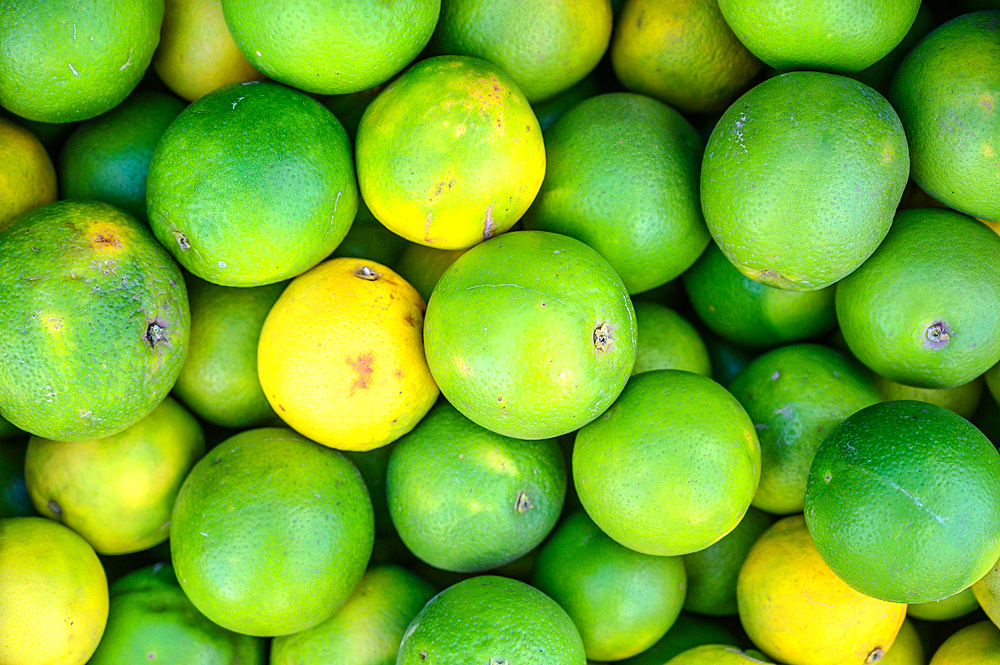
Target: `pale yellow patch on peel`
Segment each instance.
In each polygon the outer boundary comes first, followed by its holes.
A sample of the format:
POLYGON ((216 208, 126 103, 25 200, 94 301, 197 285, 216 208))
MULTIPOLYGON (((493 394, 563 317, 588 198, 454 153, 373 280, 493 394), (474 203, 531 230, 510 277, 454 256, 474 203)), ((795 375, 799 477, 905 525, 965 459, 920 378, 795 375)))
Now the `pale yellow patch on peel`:
POLYGON ((486 468, 500 474, 511 476, 518 476, 519 470, 516 461, 503 451, 493 448, 483 451, 481 455, 477 456, 477 461, 486 468))
POLYGON ((991 158, 995 156, 994 148, 988 143, 984 142, 982 147, 983 151, 983 155, 988 158, 991 158))
POLYGON ((995 100, 995 96, 989 93, 983 93, 979 99, 979 103, 982 108, 988 112, 992 112, 994 110, 995 100))
POLYGON ((43 313, 40 317, 43 326, 50 334, 61 334, 61 331, 64 329, 65 323, 63 318, 57 314, 53 313, 43 313))

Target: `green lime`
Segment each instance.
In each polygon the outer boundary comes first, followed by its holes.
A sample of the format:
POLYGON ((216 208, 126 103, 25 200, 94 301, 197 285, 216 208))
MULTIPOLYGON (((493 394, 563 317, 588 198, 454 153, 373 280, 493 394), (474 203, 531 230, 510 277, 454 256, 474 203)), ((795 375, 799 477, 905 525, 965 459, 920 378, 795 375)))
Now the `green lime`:
POLYGON ((358 470, 339 453, 281 427, 244 430, 211 449, 190 472, 177 497, 170 524, 171 557, 180 585, 196 607, 212 621, 235 632, 263 636, 290 634, 309 628, 331 617, 346 600, 360 580, 370 558, 375 535, 371 501, 358 470))
POLYGON ((531 583, 557 602, 569 615, 580 632, 588 660, 615 661, 633 656, 650 647, 665 634, 679 615, 686 593, 685 562, 679 557, 663 557, 639 553, 622 546, 603 533, 584 511, 580 510, 565 518, 540 550, 531 583))
POLYGON ((912 386, 928 388, 948 388, 967 383, 1000 361, 1000 271, 987 268, 1000 264, 1000 237, 986 226, 956 211, 934 208, 900 210, 887 237, 866 263, 836 286, 836 314, 846 342, 856 357, 880 376, 912 386))
POLYGON ((663 665, 675 656, 694 647, 709 644, 724 644, 732 646, 739 645, 748 640, 745 636, 741 636, 718 619, 692 614, 682 611, 665 635, 647 650, 633 657, 620 661, 620 665, 663 665))
POLYGON ((757 358, 730 384, 729 389, 747 411, 754 423, 760 443, 762 464, 760 484, 753 501, 755 507, 776 514, 791 514, 803 511, 807 478, 816 451, 828 435, 846 418, 861 409, 879 402, 880 395, 869 373, 848 355, 817 344, 793 344, 772 350, 757 358))
MULTIPOLYGON (((329 257, 351 257, 368 259, 390 267, 394 267, 406 249, 413 244, 393 233, 375 219, 363 201, 359 199, 358 210, 353 222, 345 237, 329 257)), ((429 295, 429 289, 426 296, 422 295, 426 299, 429 295)))
POLYGON ((901 62, 907 55, 920 41, 924 37, 936 27, 939 23, 927 3, 921 2, 919 8, 911 26, 901 41, 886 55, 870 66, 858 72, 849 74, 853 78, 873 88, 883 95, 887 94, 894 74, 901 62))
POLYGON ((665 663, 665 665, 751 665, 772 662, 758 657, 733 646, 712 644, 697 646, 679 654, 665 663))
POLYGON ((598 95, 602 92, 602 87, 598 77, 591 73, 566 90, 544 101, 531 105, 539 122, 540 129, 544 132, 560 117, 585 99, 598 95))
POLYGON ((712 367, 708 351, 704 342, 694 326, 681 315, 669 308, 654 302, 640 301, 634 303, 637 331, 636 361, 632 371, 633 375, 648 371, 660 369, 675 369, 688 371, 710 377, 712 376, 712 367))
POLYGON ((461 256, 467 251, 466 249, 450 250, 445 250, 415 243, 407 243, 400 256, 396 268, 400 275, 410 283, 427 302, 433 290, 443 273, 461 256))
POLYGON ((203 419, 219 426, 236 429, 242 429, 274 423, 277 418, 262 390, 258 376, 257 357, 258 340, 266 317, 286 286, 286 282, 254 287, 226 287, 206 282, 185 272, 189 297, 191 321, 188 355, 173 388, 174 394, 203 419))
POLYGON ((688 588, 683 608, 689 612, 718 616, 731 616, 737 614, 736 588, 739 571, 746 556, 757 539, 773 522, 774 517, 751 506, 734 529, 717 542, 702 550, 685 555, 683 559, 688 577, 688 588))
POLYGON ((110 603, 107 627, 97 649, 87 665, 118 665, 122 663, 196 663, 200 665, 263 665, 267 662, 265 641, 259 638, 231 632, 210 621, 196 609, 184 594, 170 565, 159 563, 135 571, 117 580, 110 588, 110 603))
POLYGON ((397 535, 390 516, 386 492, 387 473, 390 457, 395 446, 395 442, 367 451, 341 451, 343 455, 353 463, 361 475, 372 500, 376 538, 397 535))
POLYGON ((927 621, 946 621, 967 615, 980 607, 974 592, 975 585, 968 587, 957 593, 937 601, 909 604, 907 608, 908 616, 927 621))
POLYGON ((328 109, 305 93, 270 82, 253 81, 222 86, 191 104, 174 120, 157 145, 148 170, 147 207, 152 232, 185 268, 204 280, 227 286, 259 286, 294 277, 324 260, 345 237, 357 210, 358 193, 350 142, 342 125, 328 109))
POLYGON ((457 663, 536 665, 584 665, 587 661, 579 632, 568 615, 554 600, 528 584, 507 578, 495 576, 477 576, 450 586, 430 600, 412 621, 404 634, 396 661, 396 665, 450 665, 457 663))
POLYGON ((925 654, 925 649, 913 622, 908 617, 903 623, 892 645, 885 653, 882 660, 878 661, 880 665, 926 665, 927 661, 925 654))
POLYGON ((694 265, 684 273, 682 280, 692 306, 704 324, 726 340, 744 347, 768 348, 791 342, 801 341, 827 332, 837 326, 834 303, 835 291, 834 286, 808 291, 794 291, 768 286, 741 273, 713 242, 694 265))
POLYGON ((946 408, 968 419, 975 413, 984 391, 985 382, 982 377, 977 377, 971 381, 949 388, 922 388, 906 385, 875 374, 874 379, 883 401, 912 400, 927 402, 946 408))
POLYGON ((735 528, 748 509, 760 477, 760 449, 752 421, 737 400, 720 385, 706 377, 678 370, 657 370, 633 376, 615 403, 599 418, 578 430, 573 452, 574 483, 582 505, 594 522, 609 536, 626 547, 648 554, 672 556, 695 552, 713 544, 735 528))
POLYGON ((369 568, 347 601, 331 618, 313 627, 292 635, 276 637, 271 644, 270 665, 326 665, 333 663, 340 665, 390 665, 395 662, 400 643, 410 622, 435 593, 433 587, 414 573, 398 566, 376 566, 369 568))
POLYGON ((647 291, 679 277, 698 258, 710 241, 698 195, 698 171, 704 144, 695 129, 679 112, 657 100, 633 93, 610 93, 588 98, 566 112, 545 133, 546 171, 540 192, 523 220, 526 228, 560 233, 579 239, 597 250, 615 269, 631 294, 647 291))
POLYGON ((497 236, 472 248, 453 263, 437 283, 428 303, 424 327, 424 343, 429 368, 442 393, 457 409, 479 425, 508 436, 527 439, 548 438, 571 432, 601 415, 622 390, 633 367, 636 347, 634 310, 623 283, 607 261, 580 240, 544 231, 519 231, 497 236))
POLYGON ((1000 454, 987 437, 965 419, 939 406, 915 401, 879 402, 848 417, 820 446, 810 469, 805 500, 805 515, 817 548, 834 572, 862 594, 894 602, 919 603, 943 599, 966 588, 986 574, 1000 556, 1000 533, 992 526, 1000 522, 1000 454))
POLYGON ((147 220, 146 201, 146 184, 149 166, 155 147, 170 124, 185 107, 186 103, 170 94, 140 89, 111 111, 79 125, 64 144, 59 162, 59 183, 62 199, 92 199, 112 204, 143 222, 147 220))
POLYGON ((523 441, 497 434, 474 423, 445 401, 436 405, 411 432, 398 439, 389 460, 385 488, 391 521, 405 544, 418 558, 438 568, 456 572, 474 572, 492 569, 510 562, 532 550, 553 530, 562 510, 567 481, 563 455, 555 439, 523 441))
POLYGON ((858 268, 886 236, 907 180, 909 161, 906 137, 896 112, 882 96, 864 84, 842 76, 813 71, 796 71, 765 80, 735 101, 717 122, 707 143, 701 173, 701 196, 705 219, 715 241, 730 260, 746 275, 767 285, 794 290, 812 290, 831 285, 858 268))

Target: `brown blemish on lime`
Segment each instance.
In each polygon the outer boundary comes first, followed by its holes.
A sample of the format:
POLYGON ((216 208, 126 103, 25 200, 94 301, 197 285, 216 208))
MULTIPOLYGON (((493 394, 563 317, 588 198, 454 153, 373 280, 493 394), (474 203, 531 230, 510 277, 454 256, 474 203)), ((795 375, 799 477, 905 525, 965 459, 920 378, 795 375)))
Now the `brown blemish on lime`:
POLYGON ((57 519, 61 519, 62 515, 62 511, 61 507, 54 499, 50 499, 47 504, 47 506, 51 512, 55 515, 57 519))
POLYGON ((92 247, 99 249, 120 248, 121 244, 120 240, 113 230, 105 226, 98 226, 91 230, 89 241, 92 247))
POLYGON ((415 321, 412 315, 411 314, 407 314, 403 319, 404 323, 412 327, 416 327, 415 321))
POLYGON ((373 372, 372 364, 374 359, 370 352, 359 355, 355 360, 347 358, 345 362, 354 369, 357 375, 351 386, 349 395, 353 395, 358 389, 369 389, 369 380, 373 372))
POLYGON ((983 93, 979 99, 979 103, 982 108, 987 111, 992 111, 993 109, 994 96, 988 93, 983 93))
POLYGON ((369 281, 376 281, 381 275, 381 273, 376 272, 366 265, 363 265, 355 269, 354 274, 357 277, 369 281))
POLYGON ((608 352, 613 346, 614 342, 611 327, 607 322, 603 322, 595 328, 593 332, 592 339, 595 349, 601 352, 608 352))
POLYGON ((169 340, 166 335, 167 326, 167 322, 158 317, 156 319, 147 322, 147 327, 145 333, 145 339, 151 348, 155 348, 157 344, 169 345, 169 340))
POLYGON ((175 238, 181 250, 184 251, 191 249, 191 246, 185 234, 175 230, 172 234, 175 238))
POLYGON ((486 214, 484 224, 483 239, 487 240, 491 238, 495 232, 495 226, 492 215, 493 206, 491 203, 486 210, 486 214))
POLYGON ((871 665, 878 662, 883 658, 885 654, 885 650, 881 647, 877 646, 869 653, 865 661, 866 665, 871 665))
POLYGON ((280 404, 278 404, 278 408, 283 412, 286 412, 286 410, 284 406, 280 404))
POLYGON ((519 515, 534 507, 526 493, 522 491, 519 491, 515 500, 515 510, 519 515))

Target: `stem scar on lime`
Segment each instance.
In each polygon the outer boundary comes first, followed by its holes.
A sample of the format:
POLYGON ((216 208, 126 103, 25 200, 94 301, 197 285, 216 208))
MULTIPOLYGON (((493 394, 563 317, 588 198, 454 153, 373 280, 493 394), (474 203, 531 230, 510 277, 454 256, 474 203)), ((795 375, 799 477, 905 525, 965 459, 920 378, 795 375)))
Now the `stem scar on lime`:
POLYGON ((376 272, 366 265, 362 265, 354 271, 355 276, 365 280, 372 281, 377 280, 381 275, 381 273, 376 272))
POLYGON ((942 321, 936 321, 929 326, 925 331, 926 342, 924 347, 933 348, 940 348, 946 346, 950 340, 950 330, 946 322, 942 321))

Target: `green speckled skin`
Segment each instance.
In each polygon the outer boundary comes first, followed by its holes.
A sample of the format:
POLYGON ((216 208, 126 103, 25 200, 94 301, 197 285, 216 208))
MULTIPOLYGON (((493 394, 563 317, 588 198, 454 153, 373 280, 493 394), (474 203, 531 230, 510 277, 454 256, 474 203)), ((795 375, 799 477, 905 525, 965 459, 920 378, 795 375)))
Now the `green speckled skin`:
POLYGON ((0 414, 23 430, 54 440, 92 439, 121 431, 146 415, 169 393, 188 351, 189 311, 186 288, 178 266, 144 226, 106 203, 60 201, 26 213, 0 234, 0 414))
POLYGON ((573 238, 543 231, 518 231, 495 237, 472 248, 452 264, 437 283, 428 303, 424 329, 425 349, 430 370, 445 397, 467 417, 482 426, 507 436, 528 439, 548 438, 571 432, 602 414, 623 389, 634 364, 636 345, 635 313, 622 280, 595 250, 573 238), (611 340, 602 351, 595 346, 595 331, 604 324, 611 340))

